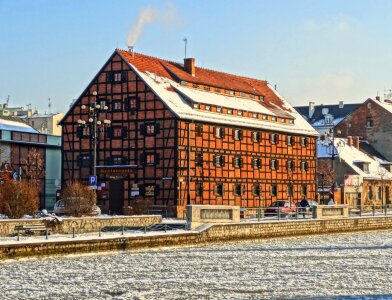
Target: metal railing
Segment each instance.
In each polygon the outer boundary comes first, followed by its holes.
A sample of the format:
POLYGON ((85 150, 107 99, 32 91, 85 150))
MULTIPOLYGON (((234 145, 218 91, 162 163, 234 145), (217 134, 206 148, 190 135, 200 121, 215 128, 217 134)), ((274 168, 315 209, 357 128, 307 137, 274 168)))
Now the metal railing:
POLYGON ((388 216, 392 215, 392 206, 391 204, 387 204, 385 205, 361 205, 349 208, 349 216, 352 217, 360 217, 379 216, 388 216))

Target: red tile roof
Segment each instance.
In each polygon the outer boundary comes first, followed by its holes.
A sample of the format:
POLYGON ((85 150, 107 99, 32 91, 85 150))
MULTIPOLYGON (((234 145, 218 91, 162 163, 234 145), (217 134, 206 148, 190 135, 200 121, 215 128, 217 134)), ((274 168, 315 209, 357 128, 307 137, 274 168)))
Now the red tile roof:
POLYGON ((139 71, 144 72, 148 71, 162 77, 166 77, 175 81, 184 81, 192 83, 241 92, 257 95, 264 96, 264 100, 263 105, 274 112, 278 115, 290 116, 283 112, 289 110, 284 104, 284 103, 268 85, 267 81, 250 78, 221 72, 198 67, 196 67, 195 76, 193 76, 184 70, 183 64, 149 56, 134 52, 133 56, 129 51, 116 49, 124 58, 124 59, 137 68, 139 71), (280 109, 276 108, 274 105, 278 106, 280 109))

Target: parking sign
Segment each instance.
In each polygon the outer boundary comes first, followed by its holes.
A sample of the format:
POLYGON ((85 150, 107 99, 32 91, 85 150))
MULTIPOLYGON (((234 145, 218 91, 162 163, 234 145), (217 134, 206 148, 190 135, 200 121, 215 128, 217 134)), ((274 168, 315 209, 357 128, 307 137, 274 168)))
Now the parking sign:
POLYGON ((90 175, 89 178, 89 185, 92 186, 96 186, 97 184, 97 176, 90 175))

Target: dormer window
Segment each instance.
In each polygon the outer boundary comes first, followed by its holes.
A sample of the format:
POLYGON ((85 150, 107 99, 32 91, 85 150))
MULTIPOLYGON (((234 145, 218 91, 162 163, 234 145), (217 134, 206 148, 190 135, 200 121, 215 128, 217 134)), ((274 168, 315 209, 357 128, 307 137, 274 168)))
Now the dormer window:
POLYGON ((330 115, 326 115, 325 118, 325 124, 332 124, 333 120, 333 117, 330 115))
POLYGON ((369 162, 365 162, 359 161, 360 162, 355 162, 355 163, 363 172, 368 173, 369 173, 369 164, 370 164, 369 162))
POLYGON ((381 166, 389 172, 392 172, 391 163, 382 163, 381 166))

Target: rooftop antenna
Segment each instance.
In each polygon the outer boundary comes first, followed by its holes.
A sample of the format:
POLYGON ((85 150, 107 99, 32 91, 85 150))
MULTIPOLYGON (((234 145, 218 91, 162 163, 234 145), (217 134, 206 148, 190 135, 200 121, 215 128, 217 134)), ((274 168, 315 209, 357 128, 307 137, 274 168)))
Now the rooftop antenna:
POLYGON ((27 108, 30 109, 31 109, 31 104, 27 104, 27 108))
POLYGON ((184 38, 183 39, 185 46, 185 57, 183 58, 187 58, 187 44, 188 40, 186 37, 184 38))
POLYGON ((10 95, 8 95, 6 103, 8 108, 9 105, 10 95))
POLYGON ((49 96, 48 100, 48 104, 49 114, 51 114, 51 110, 52 104, 51 103, 51 99, 49 96))

